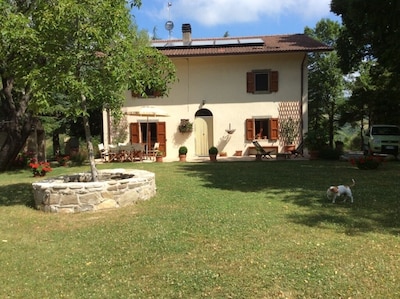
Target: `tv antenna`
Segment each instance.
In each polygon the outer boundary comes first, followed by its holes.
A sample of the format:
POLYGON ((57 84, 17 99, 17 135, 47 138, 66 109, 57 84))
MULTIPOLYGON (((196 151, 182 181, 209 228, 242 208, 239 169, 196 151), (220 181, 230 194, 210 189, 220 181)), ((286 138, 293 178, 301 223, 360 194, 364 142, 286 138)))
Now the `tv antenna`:
POLYGON ((171 39, 171 34, 174 27, 174 25, 173 21, 169 20, 171 19, 170 10, 171 5, 172 7, 172 2, 168 2, 168 19, 169 19, 165 24, 165 28, 169 33, 169 39, 171 39))

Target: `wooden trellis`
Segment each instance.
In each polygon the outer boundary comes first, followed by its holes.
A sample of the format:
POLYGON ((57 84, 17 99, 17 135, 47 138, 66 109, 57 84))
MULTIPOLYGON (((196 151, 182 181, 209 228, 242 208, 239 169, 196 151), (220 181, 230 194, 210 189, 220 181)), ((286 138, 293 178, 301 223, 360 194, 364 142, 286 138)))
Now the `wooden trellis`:
POLYGON ((299 144, 301 141, 301 109, 300 102, 295 101, 297 102, 283 102, 279 103, 278 111, 279 115, 279 122, 281 122, 290 119, 290 118, 294 120, 294 121, 298 121, 298 137, 295 141, 295 144, 299 144))

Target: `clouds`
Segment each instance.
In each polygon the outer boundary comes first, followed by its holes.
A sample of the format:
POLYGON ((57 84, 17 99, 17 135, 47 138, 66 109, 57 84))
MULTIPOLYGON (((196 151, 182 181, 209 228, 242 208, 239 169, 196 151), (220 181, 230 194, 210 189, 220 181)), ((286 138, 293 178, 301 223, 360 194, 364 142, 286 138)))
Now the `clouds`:
POLYGON ((247 36, 273 34, 302 33, 306 26, 312 28, 323 18, 338 19, 338 17, 329 12, 331 0, 168 0, 143 0, 141 9, 132 11, 139 28, 146 30, 150 33, 154 32, 158 38, 181 38, 181 24, 186 23, 192 24, 194 38, 222 36, 226 33, 233 36, 247 36), (176 26, 171 33, 164 29, 167 20, 172 20, 176 26), (173 4, 168 10, 168 2, 173 4))
MULTIPOLYGON (((248 23, 256 22, 266 18, 270 18, 279 20, 288 16, 292 16, 305 19, 319 19, 329 15, 331 0, 195 0, 177 0, 172 2, 171 11, 176 18, 183 19, 193 20, 205 26, 214 26, 239 23, 243 24, 248 23)), ((164 17, 168 16, 167 2, 165 2, 162 9, 158 15, 164 17)))

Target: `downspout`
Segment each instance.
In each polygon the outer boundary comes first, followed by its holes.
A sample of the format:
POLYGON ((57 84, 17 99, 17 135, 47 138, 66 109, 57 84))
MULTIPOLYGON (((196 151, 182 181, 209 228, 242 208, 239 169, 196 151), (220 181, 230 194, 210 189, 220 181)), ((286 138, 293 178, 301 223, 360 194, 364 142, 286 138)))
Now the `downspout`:
POLYGON ((304 123, 303 118, 304 120, 303 111, 303 105, 304 87, 304 66, 306 61, 307 55, 307 53, 305 53, 301 64, 301 86, 300 93, 301 91, 300 100, 300 121, 301 137, 300 144, 304 143, 303 142, 303 137, 304 123))

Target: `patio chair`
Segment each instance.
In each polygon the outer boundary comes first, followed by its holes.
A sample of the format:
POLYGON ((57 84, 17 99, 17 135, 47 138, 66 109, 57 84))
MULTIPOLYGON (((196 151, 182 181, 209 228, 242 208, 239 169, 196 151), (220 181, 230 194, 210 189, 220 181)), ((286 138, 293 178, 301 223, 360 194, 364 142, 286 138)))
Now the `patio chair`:
POLYGON ((270 158, 272 159, 271 153, 275 152, 273 151, 275 150, 267 151, 261 146, 257 140, 253 140, 253 143, 256 149, 257 153, 261 155, 261 157, 265 157, 269 159, 270 158))
POLYGON ((291 151, 291 154, 294 155, 295 158, 297 158, 301 156, 301 157, 305 156, 303 154, 303 142, 301 142, 295 150, 291 151))
POLYGON ((108 150, 106 150, 103 143, 99 143, 98 146, 99 151, 102 159, 106 162, 108 161, 109 155, 108 150))
POLYGON ((155 158, 159 150, 159 142, 156 142, 153 147, 153 148, 148 150, 147 154, 150 158, 155 160, 155 158))

